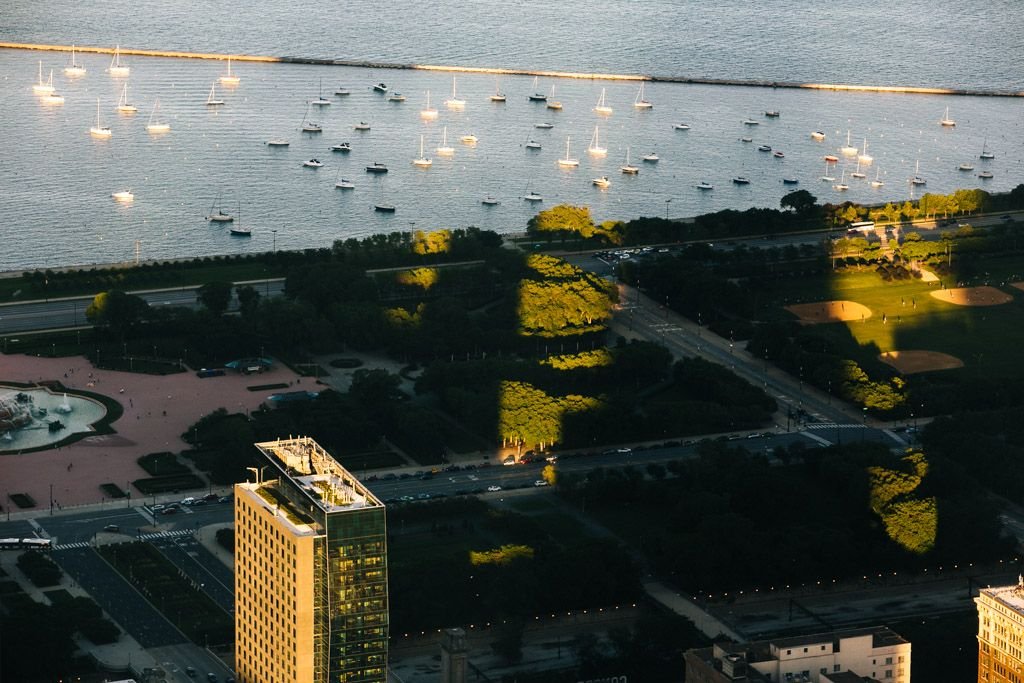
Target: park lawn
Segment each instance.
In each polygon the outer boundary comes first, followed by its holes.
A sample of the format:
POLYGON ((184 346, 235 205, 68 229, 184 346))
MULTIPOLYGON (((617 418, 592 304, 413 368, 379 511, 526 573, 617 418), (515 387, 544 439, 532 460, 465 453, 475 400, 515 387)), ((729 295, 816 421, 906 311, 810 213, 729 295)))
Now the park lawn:
POLYGON ((970 284, 975 285, 990 284, 1015 297, 1013 302, 997 306, 968 307, 945 303, 931 296, 931 292, 941 290, 941 284, 913 280, 886 282, 872 269, 837 271, 830 276, 786 283, 776 288, 779 307, 798 301, 851 300, 867 306, 874 314, 865 320, 816 325, 815 330, 835 342, 852 358, 868 367, 877 362, 878 353, 894 350, 925 350, 942 352, 957 357, 965 363, 963 370, 946 370, 984 378, 1020 374, 1017 351, 1024 343, 1024 292, 1001 284, 1014 272, 1024 270, 1021 263, 1003 263, 1000 259, 999 264, 1006 273, 993 273, 970 284))

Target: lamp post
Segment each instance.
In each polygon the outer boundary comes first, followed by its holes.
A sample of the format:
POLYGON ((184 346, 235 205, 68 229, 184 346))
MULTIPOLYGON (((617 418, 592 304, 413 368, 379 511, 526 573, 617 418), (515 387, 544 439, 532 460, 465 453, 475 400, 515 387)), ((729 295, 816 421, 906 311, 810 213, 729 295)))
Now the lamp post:
POLYGON ((669 198, 665 200, 666 208, 665 217, 666 218, 664 219, 669 220, 669 205, 673 198, 669 198))
POLYGON ((49 486, 49 499, 50 515, 53 515, 54 502, 53 495, 53 486, 52 482, 49 486))
POLYGON ((273 239, 273 250, 272 248, 273 253, 276 253, 276 237, 277 231, 275 228, 273 231, 272 229, 273 239))

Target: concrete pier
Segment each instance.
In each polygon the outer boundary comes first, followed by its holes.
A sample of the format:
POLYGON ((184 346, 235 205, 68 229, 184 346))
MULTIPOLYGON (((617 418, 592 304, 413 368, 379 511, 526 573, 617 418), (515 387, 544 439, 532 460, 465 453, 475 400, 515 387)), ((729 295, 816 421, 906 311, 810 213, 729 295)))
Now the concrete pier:
MULTIPOLYGON (((326 59, 298 56, 274 56, 204 53, 180 51, 156 50, 120 47, 121 55, 170 58, 214 60, 222 61, 229 59, 238 62, 286 63, 384 69, 417 70, 498 75, 534 76, 550 78, 619 81, 644 81, 689 84, 751 87, 913 94, 1004 97, 1024 97, 1024 91, 986 89, 840 84, 828 84, 762 80, 694 78, 683 76, 631 74, 587 73, 559 71, 382 62, 362 60, 326 59)), ((0 41, 0 49, 13 49, 64 52, 70 52, 73 46, 21 43, 0 41)), ((84 53, 113 54, 115 48, 82 46, 75 45, 74 50, 84 53)))

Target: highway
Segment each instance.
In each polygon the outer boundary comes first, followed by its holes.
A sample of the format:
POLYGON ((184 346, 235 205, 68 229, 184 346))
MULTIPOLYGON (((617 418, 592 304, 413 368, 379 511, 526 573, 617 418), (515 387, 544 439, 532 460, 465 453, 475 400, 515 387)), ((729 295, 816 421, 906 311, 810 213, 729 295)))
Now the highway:
MULTIPOLYGON (((71 329, 90 326, 84 312, 92 302, 94 296, 81 296, 29 301, 22 303, 12 303, 0 304, 0 335, 8 336, 19 333, 61 329, 71 329)), ((179 307, 198 308, 197 295, 198 286, 186 286, 180 288, 138 291, 130 292, 141 297, 152 307, 174 306, 179 307)), ((251 285, 264 297, 282 295, 284 288, 284 279, 272 279, 237 283, 251 285)), ((238 307, 237 297, 233 297, 229 311, 235 311, 238 307)))

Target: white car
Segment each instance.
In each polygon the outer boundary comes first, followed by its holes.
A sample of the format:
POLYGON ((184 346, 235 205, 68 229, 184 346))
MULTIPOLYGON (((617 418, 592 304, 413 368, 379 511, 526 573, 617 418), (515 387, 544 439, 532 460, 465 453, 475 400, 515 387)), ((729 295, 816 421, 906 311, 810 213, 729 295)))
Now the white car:
POLYGON ((502 487, 497 485, 491 485, 487 487, 487 491, 490 492, 497 492, 502 490, 502 487))
POLYGON ((548 482, 544 479, 534 480, 533 486, 537 487, 541 487, 548 486, 548 482))

